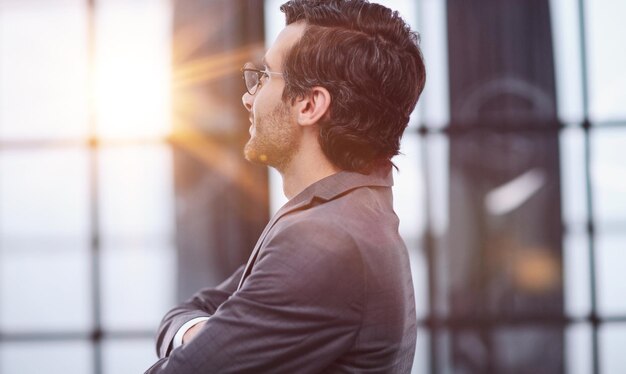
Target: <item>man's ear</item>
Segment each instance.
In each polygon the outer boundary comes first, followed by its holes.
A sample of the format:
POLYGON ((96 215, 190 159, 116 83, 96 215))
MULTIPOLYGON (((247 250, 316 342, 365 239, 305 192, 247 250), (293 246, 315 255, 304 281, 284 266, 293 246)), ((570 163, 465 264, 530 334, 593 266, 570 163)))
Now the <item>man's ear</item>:
POLYGON ((296 111, 296 116, 298 124, 302 126, 311 126, 319 122, 320 119, 329 112, 330 108, 331 98, 330 94, 327 89, 315 85, 307 95, 297 99, 295 107, 296 111))

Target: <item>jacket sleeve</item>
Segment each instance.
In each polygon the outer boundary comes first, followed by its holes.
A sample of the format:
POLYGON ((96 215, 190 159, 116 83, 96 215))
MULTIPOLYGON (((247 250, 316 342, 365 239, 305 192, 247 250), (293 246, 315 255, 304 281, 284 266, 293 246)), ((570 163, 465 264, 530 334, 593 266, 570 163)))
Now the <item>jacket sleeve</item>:
POLYGON ((353 346, 361 323, 365 286, 362 260, 352 240, 335 225, 306 221, 284 226, 272 238, 268 237, 250 274, 241 288, 217 308, 211 318, 192 341, 172 351, 169 356, 158 361, 147 373, 240 373, 244 372, 265 373, 319 373, 353 346))
POLYGON ((217 287, 204 289, 196 293, 190 299, 169 311, 162 320, 157 333, 156 346, 158 358, 162 358, 167 356, 171 348, 171 344, 176 333, 186 322, 196 317, 211 316, 217 309, 236 289, 245 267, 243 264, 239 269, 217 287))

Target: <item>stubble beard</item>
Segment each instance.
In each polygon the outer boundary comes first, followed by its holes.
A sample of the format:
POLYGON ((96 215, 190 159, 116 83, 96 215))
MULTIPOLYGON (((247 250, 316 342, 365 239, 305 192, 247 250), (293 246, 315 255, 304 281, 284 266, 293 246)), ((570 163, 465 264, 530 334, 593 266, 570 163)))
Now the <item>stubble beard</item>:
POLYGON ((284 103, 280 103, 267 115, 254 118, 255 126, 255 134, 249 139, 244 148, 244 153, 245 157, 248 161, 273 167, 279 171, 284 171, 292 160, 300 144, 300 140, 297 127, 291 123, 288 108, 284 103))

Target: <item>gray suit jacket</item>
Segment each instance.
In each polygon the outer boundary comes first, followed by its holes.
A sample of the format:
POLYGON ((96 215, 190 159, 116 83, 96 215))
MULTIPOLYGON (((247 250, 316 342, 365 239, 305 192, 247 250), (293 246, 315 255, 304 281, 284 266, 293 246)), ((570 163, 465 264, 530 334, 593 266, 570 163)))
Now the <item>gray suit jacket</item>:
POLYGON ((202 290, 186 302, 170 311, 164 318, 158 332, 157 348, 160 359, 146 373, 410 373, 416 341, 415 301, 406 247, 398 233, 398 219, 392 208, 392 174, 389 168, 367 175, 344 171, 317 182, 292 199, 273 217, 260 237, 248 263, 216 288, 202 290), (211 316, 205 326, 191 342, 169 352, 171 341, 177 330, 186 322, 198 316, 211 316))

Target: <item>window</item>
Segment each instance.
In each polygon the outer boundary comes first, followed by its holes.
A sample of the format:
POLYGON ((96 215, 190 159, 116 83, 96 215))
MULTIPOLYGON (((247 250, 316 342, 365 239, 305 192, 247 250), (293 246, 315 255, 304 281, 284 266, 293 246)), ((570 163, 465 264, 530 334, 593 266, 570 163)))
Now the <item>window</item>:
MULTIPOLYGON (((166 0, 59 0, 52 2, 0 0, 0 373, 140 373, 155 361, 153 333, 162 315, 176 302, 177 285, 175 240, 174 157, 167 138, 171 131, 172 3, 166 0)), ((557 123, 547 131, 537 131, 533 121, 514 127, 507 136, 531 143, 551 144, 557 155, 551 180, 559 180, 557 197, 563 228, 559 255, 547 261, 540 255, 513 259, 505 263, 518 270, 519 279, 536 280, 536 266, 560 277, 556 294, 558 314, 513 315, 513 323, 498 317, 487 321, 455 317, 448 293, 451 284, 465 280, 450 264, 453 256, 477 259, 468 252, 451 252, 454 233, 473 226, 458 224, 451 195, 472 196, 469 186, 459 183, 455 160, 459 135, 451 117, 456 104, 451 103, 457 76, 453 75, 449 6, 463 2, 389 0, 378 2, 396 9, 421 35, 428 73, 427 85, 402 142, 401 155, 394 159, 400 170, 395 175, 395 207, 401 221, 400 231, 408 246, 413 270, 419 331, 413 373, 466 371, 479 373, 487 361, 491 368, 522 368, 537 356, 510 347, 551 345, 545 354, 562 358, 556 368, 569 373, 609 373, 626 371, 626 360, 621 352, 626 340, 626 283, 623 278, 626 217, 626 108, 623 104, 626 84, 626 53, 618 38, 626 33, 621 17, 626 11, 626 3, 610 0, 549 0, 549 20, 552 36, 557 123), (490 349, 484 350, 476 337, 487 330, 490 349)), ((279 7, 283 0, 264 0, 265 36, 269 45, 285 23, 279 7)), ((270 202, 273 213, 284 203, 279 175, 270 169, 270 202)), ((526 186, 543 184, 543 174, 531 173, 522 179, 526 186)), ((469 211, 485 209, 484 200, 467 198, 457 200, 471 205, 469 211)), ((209 108, 222 108, 221 99, 199 94, 209 108)), ((505 147, 493 157, 511 158, 515 150, 505 147)), ((521 235, 529 217, 510 231, 521 235)), ((235 119, 236 112, 220 112, 219 116, 235 119)), ((509 80, 508 88, 526 86, 509 80)), ((185 32, 205 34, 205 28, 185 32)), ((204 231, 201 224, 189 232, 204 231)), ((512 66, 519 68, 525 62, 515 61, 512 66)), ((229 66, 219 73, 237 71, 229 66)), ((481 9, 485 17, 494 9, 481 9)), ((493 280, 480 287, 494 287, 493 280)), ((257 236, 253 229, 245 237, 257 236)), ((224 259, 213 260, 220 267, 224 259)))
POLYGON ((175 272, 173 192, 173 170, 170 147, 166 141, 170 126, 169 102, 170 40, 170 3, 165 0, 127 1, 105 0, 101 1, 67 0, 44 2, 0 0, 0 373, 121 373, 142 372, 155 361, 154 333, 162 316, 175 303, 175 272))

